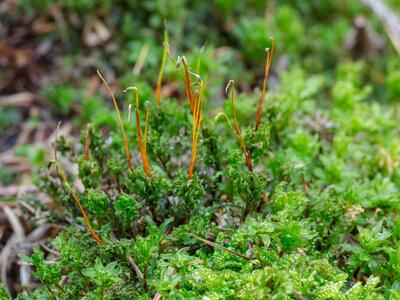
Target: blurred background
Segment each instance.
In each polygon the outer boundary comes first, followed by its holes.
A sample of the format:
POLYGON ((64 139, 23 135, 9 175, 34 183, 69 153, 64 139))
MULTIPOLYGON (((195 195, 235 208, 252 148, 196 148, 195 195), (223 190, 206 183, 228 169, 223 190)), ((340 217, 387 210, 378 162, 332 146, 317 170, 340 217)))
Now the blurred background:
MULTIPOLYGON (((338 64, 348 61, 356 61, 363 65, 362 80, 372 86, 371 97, 385 101, 400 101, 400 43, 399 0, 310 0, 306 1, 288 0, 214 0, 210 1, 192 0, 151 0, 141 1, 115 0, 1 0, 0 8, 0 206, 12 209, 21 193, 34 194, 45 202, 49 200, 35 187, 35 172, 47 163, 58 122, 62 121, 59 134, 71 142, 76 141, 88 122, 101 127, 116 124, 112 104, 96 72, 98 68, 110 83, 125 111, 127 104, 121 92, 127 86, 137 85, 150 101, 154 101, 154 91, 161 63, 165 28, 168 32, 171 52, 174 56, 185 55, 191 67, 207 81, 207 100, 211 112, 223 104, 225 86, 228 80, 235 79, 240 92, 244 94, 259 91, 262 81, 266 56, 265 48, 271 46, 270 35, 276 40, 276 50, 269 83, 272 90, 279 82, 281 73, 296 68, 308 76, 319 74, 334 78, 338 64)), ((183 101, 185 94, 173 64, 167 62, 161 94, 163 101, 183 101)), ((1 275, 4 283, 7 265, 4 261, 6 247, 12 232, 9 227, 10 213, 0 211, 0 244, 2 263, 1 275)), ((11 291, 20 291, 20 282, 7 282, 11 291)), ((41 234, 30 229, 30 233, 41 234)))

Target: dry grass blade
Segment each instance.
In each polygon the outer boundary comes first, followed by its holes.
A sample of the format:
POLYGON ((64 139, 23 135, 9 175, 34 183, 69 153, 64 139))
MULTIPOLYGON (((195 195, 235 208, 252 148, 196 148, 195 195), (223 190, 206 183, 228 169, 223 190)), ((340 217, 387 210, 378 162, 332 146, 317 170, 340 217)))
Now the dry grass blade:
POLYGON ((204 239, 193 234, 192 235, 192 236, 201 241, 211 246, 220 250, 225 251, 234 255, 242 258, 246 260, 251 260, 251 258, 234 251, 223 246, 217 244, 208 240, 204 239))
POLYGON ((12 107, 16 107, 29 108, 35 100, 36 96, 35 94, 28 92, 21 92, 16 94, 0 96, 0 106, 7 107, 7 106, 12 107))
POLYGON ((400 56, 400 17, 393 10, 393 9, 386 4, 387 1, 373 0, 362 0, 362 3, 370 8, 374 13, 382 22, 389 37, 396 51, 400 56))
POLYGON ((130 122, 131 116, 132 105, 130 103, 128 106, 128 124, 130 122))
POLYGON ((148 44, 147 43, 143 45, 140 51, 136 62, 132 71, 133 75, 137 76, 140 75, 140 74, 142 70, 147 56, 150 48, 148 44))
POLYGON ((130 153, 127 138, 120 113, 118 105, 113 92, 107 82, 101 74, 99 70, 97 70, 97 73, 100 78, 103 82, 107 89, 112 99, 114 106, 115 110, 116 110, 119 123, 122 133, 125 146, 126 156, 127 161, 130 171, 133 172, 133 167, 131 163, 130 153))
POLYGON ((79 209, 83 217, 87 227, 94 238, 99 245, 104 246, 104 242, 101 239, 96 233, 92 227, 90 221, 81 204, 79 199, 73 189, 71 185, 69 184, 67 179, 60 165, 57 161, 54 161, 54 162, 57 172, 61 178, 61 179, 63 183, 70 193, 79 209))
MULTIPOLYGON (((18 246, 21 242, 25 241, 25 234, 24 229, 22 225, 17 216, 13 210, 7 206, 3 206, 3 210, 11 227, 13 231, 13 234, 3 249, 2 249, 0 262, 1 268, 1 279, 3 283, 7 283, 7 274, 8 268, 12 261, 11 257, 14 257, 16 249, 26 254, 24 249, 19 250, 18 246)), ((19 275, 20 281, 23 286, 29 286, 30 282, 30 267, 25 265, 19 265, 19 275)))
POLYGON ((16 235, 18 240, 20 241, 24 240, 25 236, 24 230, 18 218, 15 214, 13 210, 7 206, 5 206, 4 205, 3 210, 13 230, 15 235, 16 235))
POLYGON ((139 279, 142 280, 144 279, 144 275, 143 274, 137 265, 132 257, 128 257, 129 262, 134 270, 139 279))
POLYGON ((257 131, 261 120, 263 107, 263 103, 264 101, 267 84, 268 77, 269 75, 270 67, 272 59, 275 49, 275 44, 274 39, 272 39, 272 43, 271 50, 267 49, 266 48, 267 53, 267 57, 266 62, 264 76, 262 91, 260 98, 256 117, 255 130, 256 131, 257 131))
POLYGON ((59 133, 62 122, 63 121, 59 121, 55 132, 54 139, 54 158, 57 162, 57 149, 58 133, 59 133))

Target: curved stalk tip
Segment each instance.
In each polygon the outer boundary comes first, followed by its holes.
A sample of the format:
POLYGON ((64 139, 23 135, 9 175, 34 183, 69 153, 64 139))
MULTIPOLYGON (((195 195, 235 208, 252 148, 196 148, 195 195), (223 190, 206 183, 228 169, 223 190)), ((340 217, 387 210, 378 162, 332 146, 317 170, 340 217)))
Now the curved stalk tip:
POLYGON ((264 101, 267 84, 268 77, 269 75, 272 58, 275 50, 275 44, 274 39, 272 39, 272 43, 271 50, 268 48, 266 49, 267 53, 267 57, 265 67, 263 85, 256 116, 255 128, 254 131, 256 132, 258 129, 261 120, 263 107, 263 103, 264 101))
POLYGON ((119 123, 122 133, 125 146, 126 158, 130 171, 133 172, 133 167, 131 163, 131 159, 130 154, 128 142, 123 123, 119 109, 118 105, 113 92, 107 82, 101 74, 99 70, 97 70, 97 73, 100 78, 103 82, 111 97, 114 105, 115 110, 116 110, 119 123))

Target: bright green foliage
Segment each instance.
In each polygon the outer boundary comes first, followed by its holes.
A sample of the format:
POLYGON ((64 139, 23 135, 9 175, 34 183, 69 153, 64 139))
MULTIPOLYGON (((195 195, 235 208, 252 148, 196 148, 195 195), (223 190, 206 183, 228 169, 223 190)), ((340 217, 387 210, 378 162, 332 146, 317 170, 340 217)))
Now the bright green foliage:
POLYGON ((100 170, 97 162, 96 161, 86 160, 85 161, 84 156, 81 156, 78 161, 79 171, 79 177, 82 181, 83 185, 87 188, 94 188, 98 187, 100 174, 100 170))
POLYGON ((4 284, 2 283, 0 283, 0 299, 2 299, 6 300, 11 299, 10 295, 8 293, 4 284))
POLYGON ((84 196, 82 198, 82 204, 91 212, 99 217, 107 217, 108 214, 110 210, 109 205, 110 207, 110 202, 108 196, 103 192, 98 191, 90 189, 88 189, 84 196))
MULTIPOLYGON (((282 85, 269 95, 269 108, 258 131, 254 132, 243 111, 251 114, 257 97, 249 97, 247 104, 239 103, 243 110, 238 117, 247 127, 243 129, 244 140, 252 153, 254 174, 246 168, 243 153, 222 122, 213 123, 205 119, 199 142, 199 151, 194 178, 187 180, 190 151, 190 112, 187 105, 180 107, 173 103, 165 103, 158 109, 152 108, 149 125, 148 153, 153 172, 148 178, 137 160, 134 172, 130 172, 123 158, 123 141, 115 132, 111 132, 108 141, 95 129, 91 129, 90 159, 86 161, 78 155, 79 176, 86 189, 79 196, 97 232, 107 245, 99 248, 85 228, 75 226, 82 221, 78 217, 49 245, 60 252, 59 256, 47 255, 52 264, 46 261, 43 252, 36 250, 28 261, 35 265, 35 275, 48 287, 35 290, 31 296, 36 299, 54 296, 114 299, 148 299, 159 293, 164 299, 292 299, 298 295, 312 299, 397 299, 400 267, 399 221, 397 214, 400 196, 398 162, 400 136, 393 106, 367 100, 372 89, 360 84, 361 64, 346 63, 340 66, 330 92, 333 101, 317 100, 322 89, 326 88, 326 78, 319 76, 306 80, 303 72, 296 68, 282 75, 282 85), (225 248, 221 249, 198 240, 193 234, 225 248), (68 275, 67 284, 60 279, 68 275)), ((58 214, 54 220, 65 220, 78 213, 60 184, 43 177, 43 187, 67 204, 68 214, 58 214)), ((73 160, 71 148, 61 140, 58 148, 73 160)), ((135 141, 135 131, 128 123, 128 139, 135 141)), ((20 299, 29 299, 27 294, 20 294, 20 299)), ((83 148, 76 147, 77 151, 82 154, 83 148)))
MULTIPOLYGON (((208 49, 187 58, 191 70, 198 72, 202 79, 209 78, 200 131, 194 176, 188 179, 192 142, 192 113, 186 101, 175 101, 185 99, 184 83, 177 81, 177 96, 162 100, 159 109, 153 100, 150 68, 145 68, 141 78, 133 78, 131 72, 122 76, 121 82, 127 86, 134 82, 141 90, 139 117, 142 125, 147 108, 149 112, 147 154, 152 172, 150 177, 144 173, 137 145, 136 125, 126 119, 127 105, 133 100, 116 93, 131 152, 133 171, 126 164, 124 143, 114 113, 92 114, 99 99, 90 99, 84 111, 84 119, 93 123, 90 129, 90 158, 84 159, 85 132, 79 145, 72 145, 60 137, 57 143, 58 155, 73 167, 67 169, 70 185, 75 188, 96 232, 105 243, 104 247, 97 244, 84 225, 75 204, 54 172, 45 171, 38 180, 40 188, 54 199, 56 210, 46 212, 46 222, 64 226, 63 230, 47 245, 55 251, 43 252, 37 249, 26 260, 34 266, 34 275, 42 284, 37 290, 20 294, 18 299, 151 299, 157 296, 167 299, 399 299, 400 265, 400 220, 398 215, 400 200, 400 139, 398 89, 398 63, 395 58, 385 59, 385 70, 367 59, 354 62, 347 59, 343 43, 350 26, 350 18, 364 11, 355 1, 268 1, 267 7, 257 1, 193 1, 193 10, 200 13, 193 17, 184 0, 165 3, 161 1, 104 3, 93 1, 77 4, 67 1, 63 6, 83 16, 95 6, 105 10, 129 8, 122 18, 110 18, 123 32, 122 41, 131 40, 119 57, 131 64, 135 63, 143 43, 158 44, 149 38, 139 21, 148 17, 147 11, 157 11, 147 21, 160 30, 165 16, 172 18, 168 28, 183 49, 189 48, 205 35, 210 38, 210 48, 215 50, 220 41, 202 25, 193 26, 203 19, 210 3, 220 10, 218 16, 231 25, 225 28, 224 36, 237 42, 246 62, 260 69, 270 42, 266 37, 270 30, 276 35, 278 53, 283 53, 290 64, 275 75, 275 84, 267 91, 263 117, 258 132, 253 131, 260 91, 246 92, 262 74, 244 72, 234 64, 237 52, 229 50, 217 57, 208 49), (216 102, 232 121, 232 103, 221 96, 224 78, 229 75, 239 86, 235 105, 240 128, 253 164, 253 171, 247 169, 243 152, 225 122, 214 122, 216 102), (387 74, 383 87, 377 88, 372 72, 387 74), (236 17, 246 7, 251 18, 236 17), (133 28, 137 28, 141 38, 133 41, 133 28), (198 32, 191 41, 185 32, 198 32), (310 26, 316 19, 322 20, 317 28, 310 26), (265 19, 258 12, 264 10, 270 18, 265 19), (130 10, 139 12, 135 18, 130 10)), ((174 65, 167 63, 164 80, 181 80, 174 65)), ((159 58, 150 53, 148 66, 159 66, 159 58)), ((59 101, 66 102, 68 92, 61 88, 59 101)))
POLYGON ((129 226, 138 218, 139 214, 138 207, 138 203, 127 195, 123 194, 119 196, 119 198, 115 201, 114 205, 118 216, 119 216, 122 225, 129 226))
POLYGON ((96 259, 95 263, 93 267, 87 268, 82 270, 82 274, 87 277, 97 286, 98 291, 94 290, 92 293, 93 295, 98 293, 100 297, 101 293, 104 293, 103 289, 111 288, 113 285, 117 285, 122 279, 118 278, 122 270, 119 268, 117 263, 115 262, 110 263, 105 266, 104 267, 100 259, 96 259))
POLYGON ((35 266, 35 276, 36 276, 41 279, 41 281, 45 284, 50 286, 51 285, 57 284, 61 278, 61 275, 57 265, 49 262, 45 261, 43 252, 39 249, 35 248, 32 255, 27 261, 31 263, 35 266))
POLYGON ((399 102, 400 100, 400 73, 399 69, 400 63, 397 57, 390 60, 388 66, 388 75, 386 80, 388 95, 389 99, 395 101, 399 102))
POLYGON ((82 96, 79 92, 72 88, 68 86, 48 86, 43 90, 43 94, 49 99, 52 105, 52 109, 57 113, 65 115, 71 113, 71 104, 79 100, 82 96))
POLYGON ((25 144, 21 145, 15 150, 15 154, 20 157, 22 157, 26 159, 33 165, 37 167, 42 166, 45 162, 46 153, 46 149, 43 147, 39 145, 33 146, 29 146, 25 144))

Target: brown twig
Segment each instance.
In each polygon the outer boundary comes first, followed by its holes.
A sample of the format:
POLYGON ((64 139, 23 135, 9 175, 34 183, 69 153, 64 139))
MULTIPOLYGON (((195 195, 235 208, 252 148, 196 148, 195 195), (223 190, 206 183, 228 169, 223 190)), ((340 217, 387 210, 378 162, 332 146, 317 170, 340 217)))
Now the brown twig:
POLYGON ((307 196, 308 198, 309 194, 309 189, 308 184, 305 179, 304 174, 301 174, 301 177, 303 189, 305 196, 307 196))
POLYGON ((234 255, 242 258, 246 260, 251 260, 251 258, 247 256, 241 254, 225 247, 217 244, 215 243, 200 237, 193 234, 191 234, 192 236, 201 241, 211 246, 220 250, 225 251, 234 255))
POLYGON ((300 300, 307 300, 307 298, 301 295, 300 292, 299 292, 296 290, 295 289, 293 293, 296 298, 300 300))
POLYGON ((128 257, 128 260, 135 272, 139 279, 142 280, 144 279, 144 275, 143 274, 137 265, 132 257, 128 257))

